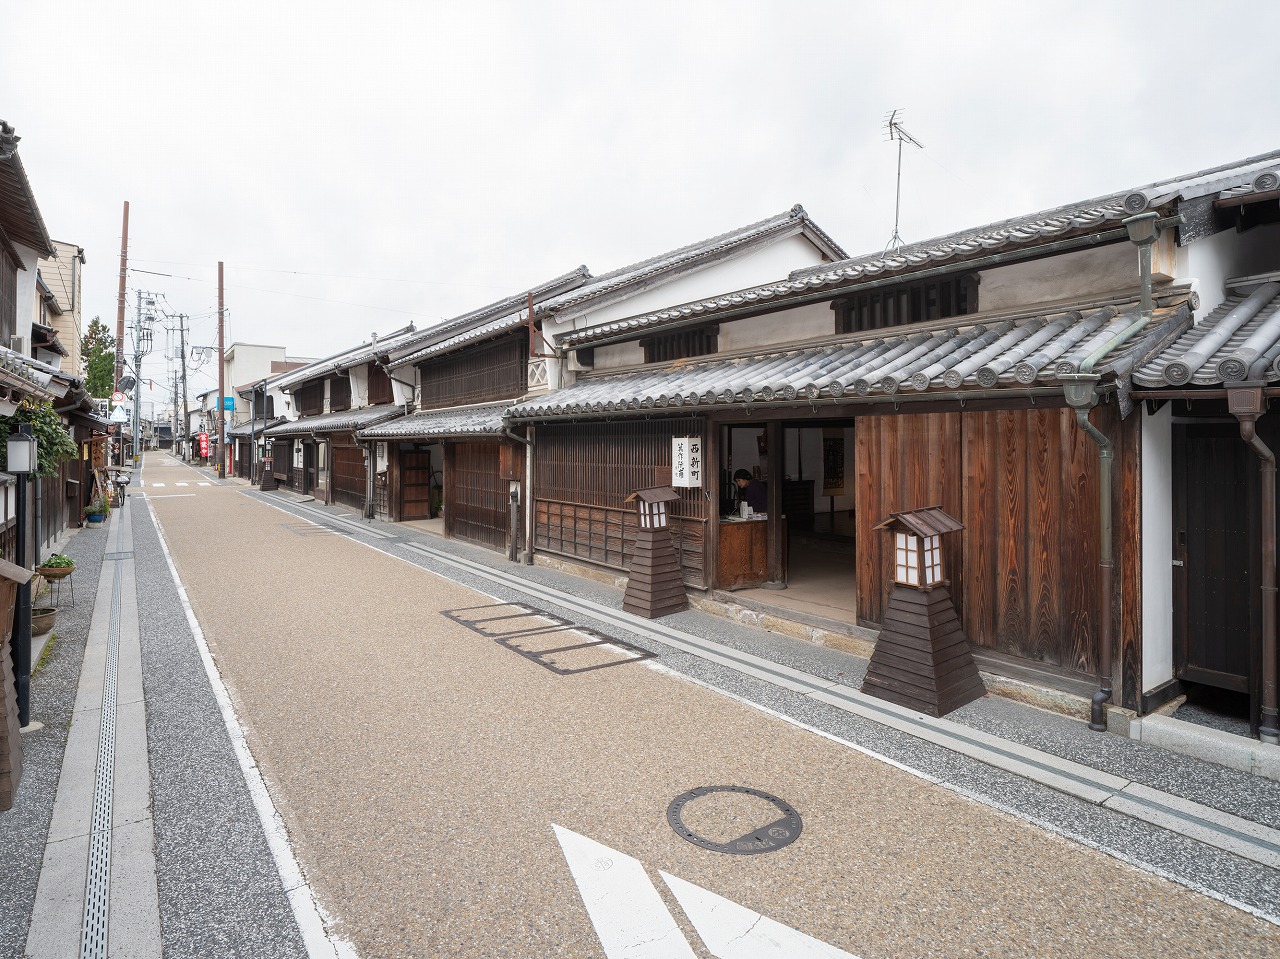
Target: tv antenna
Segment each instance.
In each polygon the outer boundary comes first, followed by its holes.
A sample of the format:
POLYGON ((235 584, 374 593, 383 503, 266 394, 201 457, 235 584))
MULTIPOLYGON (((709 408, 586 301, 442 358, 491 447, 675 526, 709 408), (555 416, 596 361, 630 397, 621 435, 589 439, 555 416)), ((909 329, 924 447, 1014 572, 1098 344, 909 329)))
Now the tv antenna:
POLYGON ((898 145, 896 198, 895 203, 895 219, 893 233, 884 251, 886 255, 901 248, 904 244, 899 232, 901 189, 901 179, 903 144, 909 143, 920 149, 924 149, 923 145, 903 128, 901 121, 902 110, 896 109, 888 114, 884 125, 888 140, 892 141, 896 140, 898 145))

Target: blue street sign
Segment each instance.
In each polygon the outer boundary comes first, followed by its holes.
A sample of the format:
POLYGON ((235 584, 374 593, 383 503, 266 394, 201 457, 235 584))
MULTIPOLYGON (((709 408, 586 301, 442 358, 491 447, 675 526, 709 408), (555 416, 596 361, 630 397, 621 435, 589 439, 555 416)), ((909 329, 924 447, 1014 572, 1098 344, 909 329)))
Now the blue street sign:
POLYGON ((224 411, 234 411, 235 407, 234 401, 234 397, 230 396, 223 396, 223 407, 224 411))

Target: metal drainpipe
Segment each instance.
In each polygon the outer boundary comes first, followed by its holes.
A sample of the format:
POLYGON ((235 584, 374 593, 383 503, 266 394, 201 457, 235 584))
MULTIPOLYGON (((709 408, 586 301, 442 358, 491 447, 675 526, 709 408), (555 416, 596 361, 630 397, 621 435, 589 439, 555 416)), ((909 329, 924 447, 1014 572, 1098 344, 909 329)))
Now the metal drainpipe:
POLYGON ((530 424, 526 426, 528 437, 520 436, 504 425, 504 435, 526 446, 524 488, 525 540, 524 565, 533 565, 533 507, 532 484, 535 441, 534 427, 530 424))
POLYGON ((1277 650, 1276 619, 1277 581, 1276 556, 1277 539, 1276 522, 1276 456, 1256 433, 1256 419, 1266 412, 1264 372, 1268 364, 1262 357, 1250 366, 1247 380, 1228 390, 1228 406, 1239 421, 1241 437, 1259 458, 1261 506, 1262 567, 1261 571, 1262 611, 1262 713, 1259 736, 1264 743, 1280 744, 1280 713, 1277 702, 1277 650))
POLYGON ((1090 409, 1097 404, 1100 374, 1094 372, 1097 363, 1150 323, 1153 311, 1152 280, 1152 248, 1163 227, 1179 224, 1182 217, 1176 216, 1161 220, 1155 212, 1148 212, 1123 220, 1131 241, 1138 245, 1141 283, 1140 318, 1090 354, 1080 366, 1079 373, 1061 375, 1066 400, 1075 410, 1078 426, 1099 448, 1099 516, 1100 618, 1098 634, 1099 646, 1099 688, 1092 697, 1089 728, 1096 731, 1107 731, 1105 704, 1113 697, 1113 644, 1112 625, 1113 573, 1114 568, 1112 490, 1114 454, 1112 443, 1088 418, 1090 409))

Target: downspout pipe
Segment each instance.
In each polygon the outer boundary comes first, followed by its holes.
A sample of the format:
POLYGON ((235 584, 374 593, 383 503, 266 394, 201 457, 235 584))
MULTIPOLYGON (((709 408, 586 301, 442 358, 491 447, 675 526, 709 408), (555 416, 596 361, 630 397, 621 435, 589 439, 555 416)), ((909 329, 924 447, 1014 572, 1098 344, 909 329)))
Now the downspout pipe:
POLYGON ((533 464, 535 449, 535 439, 534 428, 531 424, 526 427, 528 436, 521 436, 512 431, 509 426, 504 424, 504 435, 526 447, 524 492, 525 538, 524 565, 533 565, 533 542, 534 538, 533 517, 533 464))
POLYGON ((1277 704, 1277 645, 1276 622, 1277 578, 1276 556, 1277 538, 1276 507, 1276 456, 1256 433, 1256 419, 1266 412, 1264 373, 1269 363, 1266 357, 1259 357, 1248 369, 1248 380, 1228 390, 1228 407, 1239 421, 1241 437, 1259 458, 1261 509, 1260 524, 1262 556, 1261 572, 1262 610, 1262 698, 1259 737, 1263 743, 1280 744, 1280 716, 1277 704))
POLYGON ((1099 688, 1092 696, 1089 727, 1093 731, 1107 731, 1106 705, 1113 697, 1113 662, 1112 607, 1114 572, 1112 493, 1114 450, 1110 439, 1089 421, 1089 411, 1098 403, 1100 374, 1094 372, 1097 363, 1131 338, 1151 321, 1154 307, 1152 291, 1152 248, 1163 227, 1180 224, 1180 215, 1160 220, 1155 212, 1148 212, 1123 220, 1131 241, 1139 247, 1141 290, 1140 317, 1092 352, 1081 364, 1078 373, 1060 375, 1066 400, 1075 411, 1078 427, 1099 447, 1099 560, 1101 597, 1098 635, 1099 688))

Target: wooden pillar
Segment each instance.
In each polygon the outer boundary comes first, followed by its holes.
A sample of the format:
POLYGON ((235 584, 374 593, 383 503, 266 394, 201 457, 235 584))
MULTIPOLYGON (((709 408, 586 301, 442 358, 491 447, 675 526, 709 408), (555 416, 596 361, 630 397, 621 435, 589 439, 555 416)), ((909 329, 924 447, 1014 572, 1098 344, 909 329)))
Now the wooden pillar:
POLYGON ((774 419, 766 423, 766 442, 768 454, 767 496, 768 506, 767 533, 768 566, 768 583, 785 585, 785 527, 782 515, 783 473, 783 434, 781 420, 774 419))
POLYGON ((723 426, 715 420, 707 419, 704 423, 704 491, 706 482, 713 484, 704 539, 704 553, 705 585, 709 588, 720 588, 720 583, 716 581, 719 564, 719 534, 724 454, 722 444, 723 426))

